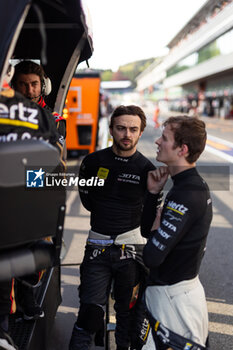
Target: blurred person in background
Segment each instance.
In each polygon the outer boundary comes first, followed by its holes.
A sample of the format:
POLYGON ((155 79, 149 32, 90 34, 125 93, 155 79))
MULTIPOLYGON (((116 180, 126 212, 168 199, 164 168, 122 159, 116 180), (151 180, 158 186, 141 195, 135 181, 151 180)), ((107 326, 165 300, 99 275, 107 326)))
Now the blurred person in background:
POLYGON ((158 103, 156 103, 155 106, 154 111, 153 120, 155 124, 154 126, 155 128, 159 128, 160 125, 158 121, 160 111, 158 103))
POLYGON ((110 103, 109 99, 110 98, 102 93, 100 93, 100 107, 99 114, 98 133, 98 148, 101 149, 108 147, 109 131, 109 122, 110 114, 112 113, 113 109, 110 103))

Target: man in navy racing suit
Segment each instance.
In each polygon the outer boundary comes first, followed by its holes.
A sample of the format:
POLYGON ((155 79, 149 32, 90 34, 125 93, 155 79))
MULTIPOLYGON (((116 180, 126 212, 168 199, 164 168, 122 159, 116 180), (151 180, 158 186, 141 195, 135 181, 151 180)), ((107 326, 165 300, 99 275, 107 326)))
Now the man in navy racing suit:
POLYGON ((143 211, 141 231, 143 235, 149 239, 144 249, 143 258, 146 265, 150 270, 148 285, 145 294, 146 305, 158 330, 160 323, 162 328, 157 332, 153 334, 157 349, 195 349, 205 349, 208 336, 208 314, 204 290, 198 278, 199 269, 205 250, 207 237, 212 217, 212 203, 208 186, 198 173, 195 167, 195 163, 204 149, 206 141, 206 132, 204 122, 196 118, 185 116, 169 117, 165 122, 162 135, 156 142, 158 149, 156 160, 165 163, 168 167, 161 167, 149 173, 148 178, 148 190, 153 194, 159 193, 164 186, 170 173, 174 184, 166 197, 162 210, 158 211, 157 216, 148 198, 143 211), (181 347, 168 339, 171 331, 181 336, 181 347), (160 336, 161 329, 165 330, 162 343, 160 336))
MULTIPOLYGON (((99 331, 104 313, 104 307, 108 300, 112 279, 114 279, 114 293, 116 317, 116 330, 115 334, 117 350, 127 350, 130 345, 130 303, 134 288, 140 282, 142 267, 142 250, 146 240, 141 236, 139 227, 143 203, 146 190, 147 173, 156 167, 136 149, 137 143, 146 125, 146 118, 144 113, 138 106, 131 106, 120 106, 116 108, 111 117, 110 132, 113 137, 113 146, 88 155, 81 163, 79 188, 82 204, 91 214, 91 227, 87 241, 84 258, 80 268, 81 282, 79 291, 80 307, 77 321, 74 326, 69 348, 71 350, 83 350, 90 349, 93 334, 99 331), (95 181, 96 179, 101 180, 103 185, 88 186, 88 181, 95 181), (81 185, 81 181, 87 182, 85 186, 81 185)), ((157 195, 152 195, 155 205, 157 205, 157 195)), ((131 350, 137 347, 131 343, 131 350)), ((137 350, 143 345, 138 345, 137 350)))

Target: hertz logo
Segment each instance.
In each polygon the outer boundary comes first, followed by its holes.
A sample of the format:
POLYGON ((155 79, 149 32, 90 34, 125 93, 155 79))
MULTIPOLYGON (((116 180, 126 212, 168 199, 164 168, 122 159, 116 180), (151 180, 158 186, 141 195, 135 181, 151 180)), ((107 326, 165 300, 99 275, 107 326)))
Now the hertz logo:
POLYGON ((187 208, 182 204, 178 204, 173 201, 169 201, 167 205, 167 208, 180 214, 180 215, 184 215, 188 210, 188 208, 187 208))

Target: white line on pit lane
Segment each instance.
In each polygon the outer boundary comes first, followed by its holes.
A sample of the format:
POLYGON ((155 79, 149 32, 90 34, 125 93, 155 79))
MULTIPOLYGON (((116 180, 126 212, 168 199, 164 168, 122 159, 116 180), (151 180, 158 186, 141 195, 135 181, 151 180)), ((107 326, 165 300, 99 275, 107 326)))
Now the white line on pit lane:
POLYGON ((205 151, 206 151, 220 157, 221 158, 226 160, 231 163, 233 163, 233 157, 221 151, 217 150, 212 147, 208 145, 205 146, 205 151))
POLYGON ((233 148, 233 143, 217 137, 212 135, 209 135, 208 133, 207 138, 212 141, 217 142, 226 146, 233 148))

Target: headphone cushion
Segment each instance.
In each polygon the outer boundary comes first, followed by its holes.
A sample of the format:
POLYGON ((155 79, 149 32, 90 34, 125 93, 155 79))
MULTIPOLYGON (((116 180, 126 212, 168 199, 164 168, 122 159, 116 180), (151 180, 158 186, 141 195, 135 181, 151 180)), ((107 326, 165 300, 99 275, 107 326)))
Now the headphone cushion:
POLYGON ((46 77, 44 77, 43 81, 42 94, 44 94, 46 96, 50 94, 52 90, 52 84, 50 78, 46 77))

